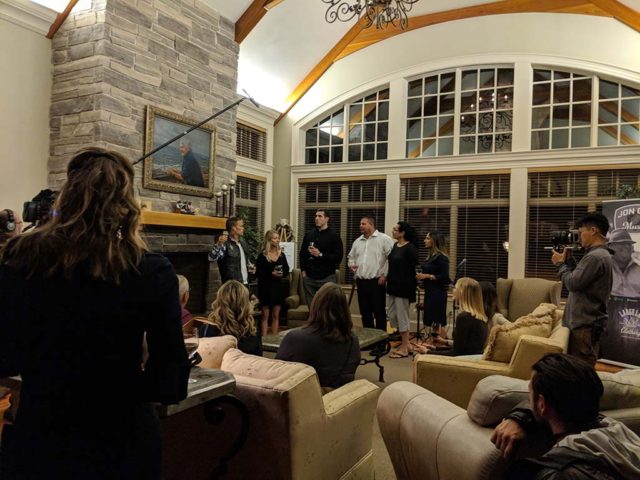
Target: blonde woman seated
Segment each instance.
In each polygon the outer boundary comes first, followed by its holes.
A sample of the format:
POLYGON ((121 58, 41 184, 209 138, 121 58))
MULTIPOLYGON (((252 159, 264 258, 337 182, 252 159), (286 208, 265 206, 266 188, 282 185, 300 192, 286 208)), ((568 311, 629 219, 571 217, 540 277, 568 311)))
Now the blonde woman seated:
POLYGON ((212 337, 224 335, 233 335, 238 341, 238 348, 245 353, 262 356, 262 349, 261 338, 257 335, 257 331, 252 314, 252 306, 249 299, 249 291, 243 284, 235 280, 229 280, 219 288, 216 298, 212 304, 212 311, 208 317, 208 322, 204 325, 201 333, 201 337, 212 337))
POLYGON ((360 362, 360 352, 359 341, 352 332, 352 320, 345 296, 341 288, 335 284, 330 282, 325 284, 318 290, 311 303, 308 324, 301 328, 290 331, 283 339, 275 358, 282 360, 304 363, 316 369, 321 387, 336 388, 354 380, 355 372, 360 362))
POLYGON ((481 287, 477 281, 471 278, 463 277, 456 282, 453 294, 453 299, 459 303, 460 312, 456 318, 456 322, 453 337, 453 350, 452 354, 456 356, 482 354, 488 334, 487 319, 484 311, 481 287))

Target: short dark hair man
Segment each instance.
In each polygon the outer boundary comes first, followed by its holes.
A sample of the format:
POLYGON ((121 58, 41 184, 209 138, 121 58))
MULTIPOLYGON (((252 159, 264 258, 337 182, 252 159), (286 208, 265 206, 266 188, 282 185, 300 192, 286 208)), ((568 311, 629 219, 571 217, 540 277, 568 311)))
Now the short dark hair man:
POLYGON ((343 257, 343 242, 337 233, 329 227, 330 217, 325 209, 317 209, 315 215, 315 227, 305 234, 299 254, 300 266, 306 300, 309 306, 313 298, 322 285, 329 282, 337 283, 335 271, 343 257))
POLYGON ((179 148, 180 152, 183 158, 181 171, 179 172, 172 168, 167 168, 167 173, 171 176, 184 183, 191 186, 204 187, 204 179, 201 168, 191 148, 191 144, 189 140, 181 140, 179 148))
POLYGON ((558 267, 558 274, 569 293, 564 312, 563 324, 570 329, 569 353, 581 357, 594 366, 598 356, 600 336, 606 325, 607 319, 607 306, 612 286, 612 260, 607 245, 606 235, 609 228, 609 222, 603 214, 593 212, 586 215, 577 221, 581 246, 587 251, 578 264, 572 256, 571 250, 566 248, 561 252, 553 250, 551 262, 558 267))
POLYGON ((514 462, 504 478, 523 480, 640 478, 640 438, 624 425, 610 418, 599 417, 599 404, 603 391, 603 385, 595 370, 584 360, 565 354, 548 354, 533 365, 531 379, 529 383, 530 407, 516 408, 495 429, 491 440, 503 453, 504 457, 511 458, 523 441, 536 434, 547 432, 552 437, 553 447, 540 458, 528 458, 514 462))
POLYGON ((386 278, 388 271, 388 256, 393 247, 394 242, 390 237, 376 229, 375 218, 367 215, 362 217, 360 223, 360 230, 362 235, 355 240, 348 255, 348 264, 356 279, 358 294, 358 302, 364 328, 374 328, 374 317, 375 319, 375 328, 386 331, 387 320, 385 307, 386 299, 386 278))
POLYGON ((227 232, 221 234, 209 254, 209 261, 217 261, 222 283, 231 280, 236 280, 246 285, 248 284, 248 277, 249 273, 253 273, 254 267, 250 262, 248 246, 242 237, 244 233, 244 222, 242 218, 235 216, 229 218, 226 223, 227 232))

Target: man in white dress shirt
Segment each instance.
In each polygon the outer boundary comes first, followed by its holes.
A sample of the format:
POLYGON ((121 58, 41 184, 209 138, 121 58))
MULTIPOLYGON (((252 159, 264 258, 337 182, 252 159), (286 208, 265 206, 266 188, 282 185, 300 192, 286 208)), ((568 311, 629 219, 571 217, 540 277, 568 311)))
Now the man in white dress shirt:
POLYGON ((364 328, 375 328, 385 331, 387 322, 385 309, 386 295, 386 277, 388 270, 387 258, 393 246, 393 241, 390 237, 376 229, 374 217, 366 216, 361 219, 360 228, 362 235, 355 240, 348 255, 348 266, 354 273, 356 279, 358 295, 358 302, 364 328))

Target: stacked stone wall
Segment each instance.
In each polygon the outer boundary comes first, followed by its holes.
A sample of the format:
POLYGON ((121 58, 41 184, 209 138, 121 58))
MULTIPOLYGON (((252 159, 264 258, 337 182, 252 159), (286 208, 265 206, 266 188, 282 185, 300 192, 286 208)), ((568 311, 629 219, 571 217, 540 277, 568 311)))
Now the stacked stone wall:
MULTIPOLYGON (((81 148, 91 145, 117 150, 133 160, 139 158, 144 152, 146 107, 151 105, 199 121, 236 100, 238 45, 234 40, 234 25, 200 0, 92 0, 89 9, 73 12, 53 39, 53 86, 50 119, 51 130, 49 168, 49 184, 56 187, 64 181, 66 165, 74 152, 81 148)), ((235 168, 235 108, 211 122, 217 129, 214 192, 231 178, 235 168)), ((207 198, 143 189, 142 184, 142 163, 136 166, 136 188, 140 198, 151 200, 154 210, 170 211, 177 199, 192 201, 205 214, 214 214, 215 204, 207 198)))

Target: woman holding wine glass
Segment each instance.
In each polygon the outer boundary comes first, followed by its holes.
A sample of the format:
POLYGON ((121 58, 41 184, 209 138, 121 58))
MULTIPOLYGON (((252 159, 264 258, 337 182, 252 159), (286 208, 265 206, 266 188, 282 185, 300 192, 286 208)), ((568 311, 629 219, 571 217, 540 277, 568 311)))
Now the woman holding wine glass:
POLYGON ((256 272, 258 284, 258 296, 262 310, 261 329, 262 337, 268 334, 269 315, 271 312, 271 326, 273 335, 279 332, 279 318, 281 309, 286 297, 286 283, 282 281, 289 275, 289 267, 285 256, 280 247, 280 235, 274 230, 268 230, 265 235, 261 251, 256 262, 256 272))
POLYGON ((166 258, 149 252, 140 234, 140 209, 134 195, 134 171, 129 161, 119 153, 91 147, 76 154, 67 166, 67 178, 58 195, 49 221, 8 243, 0 263, 0 377, 22 375, 22 389, 15 423, 4 427, 0 463, 0 475, 3 479, 48 478, 82 479, 111 478, 159 479, 161 455, 159 423, 152 402, 175 403, 186 397, 189 367, 181 330, 181 312, 176 274, 166 258), (148 357, 142 367, 143 339, 146 333, 148 357))
POLYGON ((445 336, 446 314, 448 288, 451 281, 449 277, 449 259, 447 253, 444 235, 434 230, 426 234, 424 244, 427 249, 427 257, 420 267, 420 272, 416 274, 416 279, 423 282, 424 294, 424 308, 423 317, 425 327, 430 327, 431 334, 445 336))

